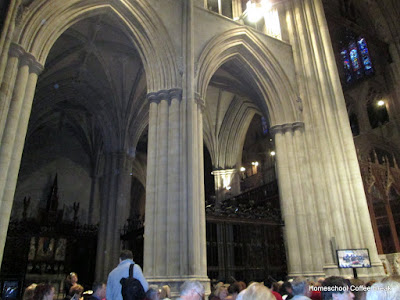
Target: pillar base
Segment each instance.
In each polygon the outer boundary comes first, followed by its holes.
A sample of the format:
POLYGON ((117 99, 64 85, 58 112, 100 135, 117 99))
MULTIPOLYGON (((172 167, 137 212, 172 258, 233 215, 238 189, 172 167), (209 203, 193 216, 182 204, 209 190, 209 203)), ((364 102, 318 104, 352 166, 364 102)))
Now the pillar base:
POLYGON ((160 288, 164 285, 169 285, 171 289, 171 296, 172 298, 179 297, 180 289, 181 286, 185 281, 190 280, 196 280, 200 282, 204 287, 205 289, 205 293, 207 296, 211 293, 210 286, 210 279, 207 277, 201 277, 193 275, 193 276, 168 277, 167 276, 147 277, 146 278, 147 282, 148 282, 150 287, 150 285, 156 285, 160 288))

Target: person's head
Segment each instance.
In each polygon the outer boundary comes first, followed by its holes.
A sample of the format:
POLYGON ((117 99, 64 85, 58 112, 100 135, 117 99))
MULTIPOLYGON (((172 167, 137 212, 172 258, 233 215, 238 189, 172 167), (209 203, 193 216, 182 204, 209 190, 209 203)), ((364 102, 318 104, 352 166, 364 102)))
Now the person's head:
POLYGON ((262 284, 260 283, 252 283, 243 293, 241 297, 242 300, 274 300, 276 299, 269 289, 262 284))
POLYGON ((399 299, 400 291, 400 283, 396 281, 384 281, 386 282, 381 281, 383 282, 373 284, 368 292, 367 291, 366 300, 395 300, 399 299))
POLYGON ((322 290, 322 299, 325 300, 350 300, 354 299, 354 295, 350 290, 349 285, 349 281, 343 278, 343 277, 336 276, 333 276, 326 278, 323 283, 322 286, 330 289, 329 292, 327 289, 326 291, 322 290))
POLYGON ((205 293, 204 286, 198 281, 193 281, 189 280, 184 282, 181 286, 180 291, 180 295, 182 299, 198 300, 203 299, 205 293))
POLYGON ((76 284, 78 281, 78 277, 77 273, 73 272, 72 272, 70 273, 69 273, 66 279, 66 282, 71 284, 72 285, 76 284))
POLYGON ((245 282, 244 281, 240 281, 238 282, 240 286, 240 291, 244 290, 244 288, 245 290, 247 286, 245 282))
POLYGON ((171 294, 170 287, 168 285, 164 285, 163 287, 162 285, 160 297, 162 299, 167 298, 171 298, 171 294))
POLYGON ((73 285, 77 283, 78 281, 78 277, 77 273, 73 272, 70 273, 70 280, 72 285, 73 283, 73 285))
POLYGON ((289 281, 285 281, 281 286, 280 290, 280 294, 283 295, 292 295, 292 286, 290 282, 289 281))
POLYGON ((241 285, 237 282, 235 282, 231 284, 228 289, 229 294, 233 295, 235 297, 239 294, 241 290, 241 285))
POLYGON ((274 282, 272 285, 272 286, 271 290, 277 292, 278 292, 281 286, 279 282, 274 282))
POLYGON ((120 254, 120 258, 119 256, 120 261, 123 261, 129 259, 133 259, 133 255, 132 251, 128 250, 122 250, 120 254))
POLYGON ((46 284, 42 283, 36 286, 33 298, 35 300, 53 300, 54 296, 54 291, 55 293, 54 286, 53 288, 50 284, 46 284))
POLYGON ((214 291, 215 296, 222 300, 224 300, 228 295, 228 290, 225 285, 220 286, 215 292, 214 291))
POLYGON ((160 293, 158 289, 158 287, 150 287, 146 293, 146 298, 150 300, 159 300, 160 298, 160 293))
POLYGON ((309 294, 309 286, 306 278, 302 277, 297 277, 292 281, 291 286, 292 284, 292 293, 294 296, 299 295, 304 295, 308 296, 309 294))
POLYGON ((325 278, 324 277, 320 277, 317 279, 316 286, 322 286, 323 281, 324 283, 325 278))
POLYGON ((93 294, 97 296, 98 298, 103 299, 106 297, 106 284, 103 282, 94 282, 92 286, 93 294))
POLYGON ((34 283, 30 285, 25 289, 23 297, 23 300, 32 300, 34 295, 35 289, 37 285, 37 284, 34 283))
POLYGON ((271 289, 273 284, 275 281, 271 279, 273 278, 269 277, 268 278, 264 280, 264 285, 269 288, 271 289))

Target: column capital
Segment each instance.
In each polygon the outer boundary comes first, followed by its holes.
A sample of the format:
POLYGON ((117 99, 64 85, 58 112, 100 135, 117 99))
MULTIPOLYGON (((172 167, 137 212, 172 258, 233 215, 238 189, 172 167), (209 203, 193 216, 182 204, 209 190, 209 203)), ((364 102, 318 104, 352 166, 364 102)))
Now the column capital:
POLYGON ((211 173, 212 175, 217 176, 230 175, 235 173, 236 171, 237 173, 237 169, 216 169, 218 170, 213 170, 211 173))
POLYGON ((182 89, 176 88, 172 89, 170 89, 169 92, 169 96, 171 100, 174 99, 178 99, 180 101, 182 98, 182 89))
POLYGON ((180 101, 182 98, 182 89, 177 88, 174 88, 166 90, 161 90, 157 92, 152 92, 147 94, 147 98, 151 104, 151 102, 159 103, 163 100, 167 100, 170 103, 172 99, 177 99, 180 101))
POLYGON ((38 75, 43 71, 44 67, 43 65, 39 63, 35 58, 32 62, 31 60, 30 68, 30 72, 33 73, 37 74, 38 75))
POLYGON ((11 57, 15 57, 19 59, 19 67, 28 65, 31 73, 34 73, 38 75, 42 72, 44 68, 42 64, 38 62, 36 58, 31 54, 25 51, 22 46, 18 45, 19 44, 12 43, 9 50, 9 54, 11 57))
POLYGON ((271 127, 270 132, 274 135, 278 133, 284 133, 288 131, 294 131, 297 129, 304 128, 304 123, 302 122, 296 122, 292 123, 287 123, 279 125, 274 125, 276 126, 271 127))
POLYGON ((26 52, 24 48, 18 44, 12 42, 9 48, 9 56, 14 57, 19 57, 25 54, 26 52))

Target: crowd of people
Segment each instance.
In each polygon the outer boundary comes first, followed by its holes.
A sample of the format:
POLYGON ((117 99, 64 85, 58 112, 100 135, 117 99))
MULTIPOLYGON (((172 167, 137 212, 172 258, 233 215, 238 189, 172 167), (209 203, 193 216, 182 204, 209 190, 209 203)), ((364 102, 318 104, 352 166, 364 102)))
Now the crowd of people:
MULTIPOLYGON (((212 300, 335 300, 400 300, 400 276, 392 276, 379 281, 372 280, 367 282, 355 278, 349 279, 337 276, 332 276, 327 278, 320 278, 314 282, 303 277, 299 277, 286 281, 277 281, 271 277, 262 282, 251 282, 247 285, 244 281, 236 281, 230 284, 219 282, 212 286, 212 291, 207 299, 212 300)), ((131 251, 125 249, 121 252, 119 265, 109 273, 107 283, 95 282, 91 290, 84 293, 83 287, 78 282, 78 275, 73 272, 68 275, 65 281, 64 288, 65 300, 128 300, 132 299, 139 300, 171 300, 171 288, 167 285, 160 287, 153 285, 149 285, 143 275, 141 267, 133 262, 133 256, 131 251), (124 294, 123 280, 130 277, 134 280, 129 282, 135 296, 124 294)), ((48 284, 40 284, 33 284, 27 287, 23 296, 23 300, 54 300, 55 288, 48 284)), ((205 287, 198 281, 190 280, 183 283, 180 289, 180 300, 200 300, 205 299, 205 287)))

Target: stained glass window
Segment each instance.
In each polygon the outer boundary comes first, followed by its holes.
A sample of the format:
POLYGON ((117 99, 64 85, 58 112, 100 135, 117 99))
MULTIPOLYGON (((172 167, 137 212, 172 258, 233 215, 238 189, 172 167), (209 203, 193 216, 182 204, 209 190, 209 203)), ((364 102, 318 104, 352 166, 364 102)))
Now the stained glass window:
POLYGON ((355 72, 359 70, 361 68, 358 53, 357 48, 355 43, 354 42, 350 44, 350 56, 352 63, 353 69, 355 72))
POLYGON ((357 39, 349 37, 347 41, 346 46, 342 48, 340 52, 344 70, 345 83, 348 84, 365 76, 373 74, 373 68, 369 52, 365 38, 361 37, 357 39))
POLYGON ((368 48, 366 42, 364 38, 360 38, 358 41, 358 47, 360 51, 366 75, 371 74, 373 71, 372 67, 372 63, 370 59, 368 48))
POLYGON ((343 49, 341 52, 342 59, 344 68, 346 81, 347 83, 351 81, 352 79, 351 70, 351 66, 349 57, 348 52, 346 49, 343 49))

